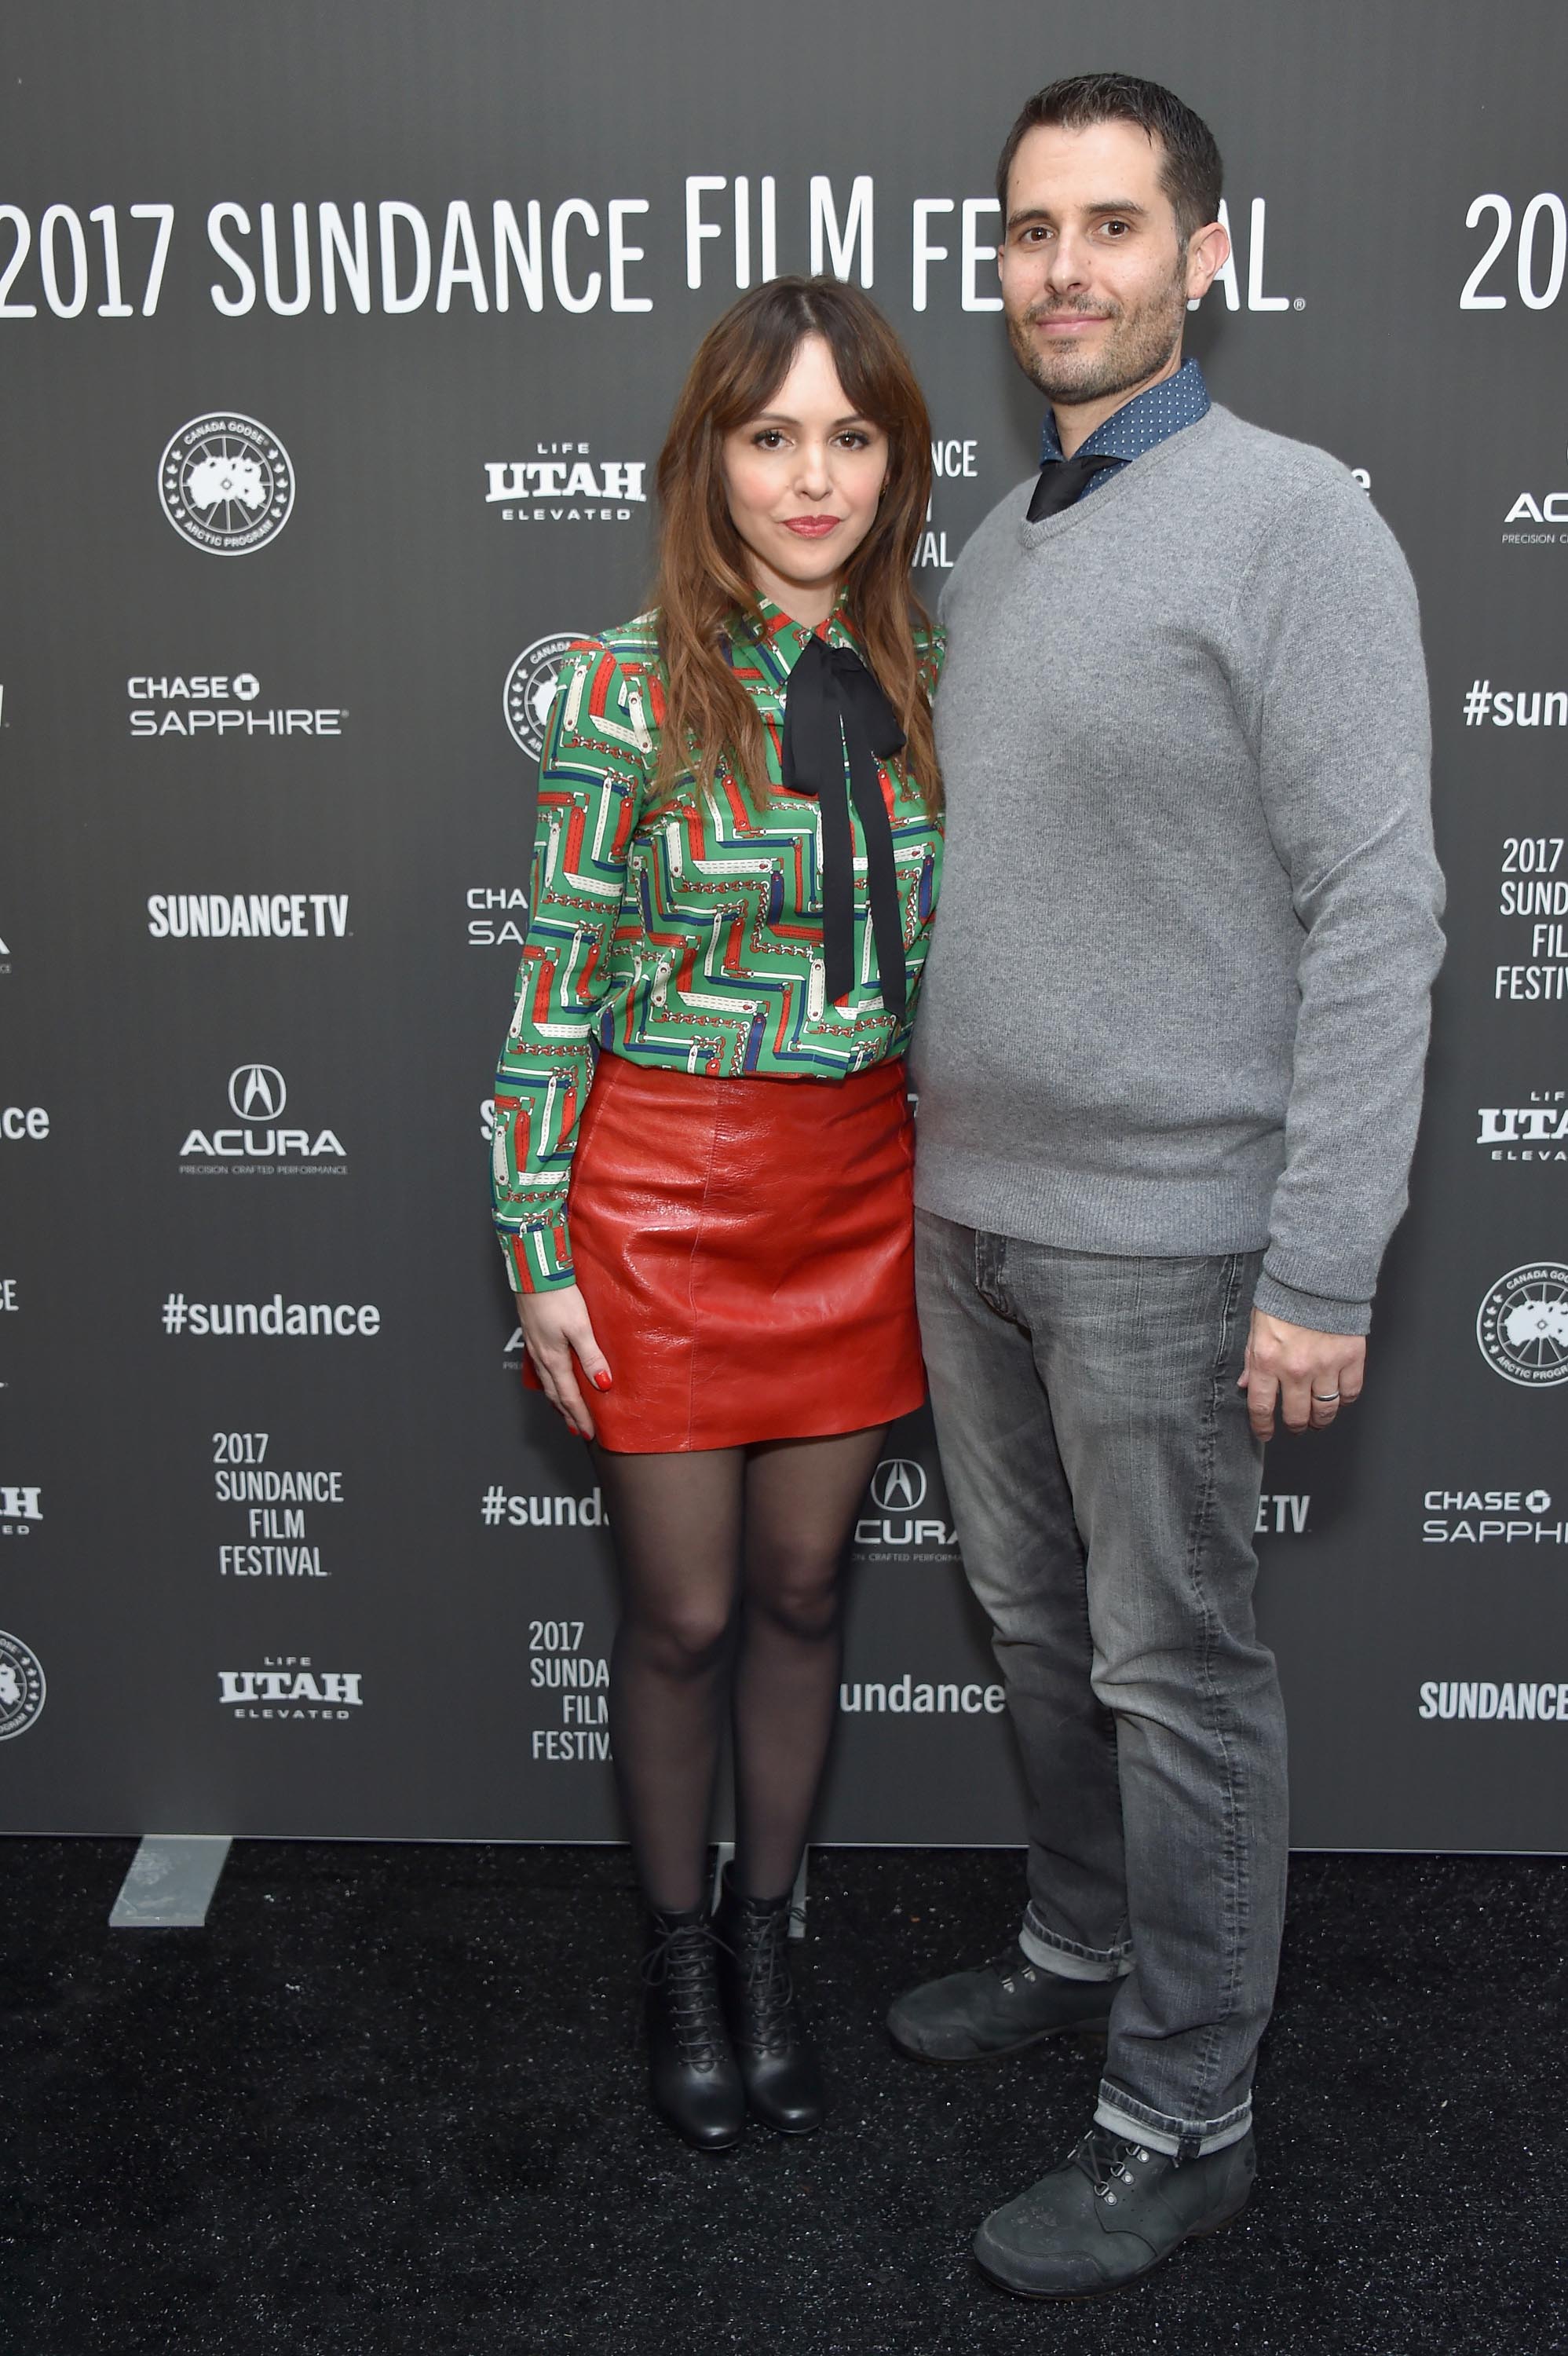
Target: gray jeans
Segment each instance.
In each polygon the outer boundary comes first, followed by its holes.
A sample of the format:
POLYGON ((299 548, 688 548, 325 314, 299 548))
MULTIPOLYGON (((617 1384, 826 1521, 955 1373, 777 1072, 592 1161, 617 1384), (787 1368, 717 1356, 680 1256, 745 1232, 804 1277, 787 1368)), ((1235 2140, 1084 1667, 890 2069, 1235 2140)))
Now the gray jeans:
POLYGON ((1029 1903, 1020 1939, 1038 1963, 1073 1976, 1118 1978, 1096 2120, 1107 2128, 1184 2158, 1223 2147, 1247 2131, 1255 2051, 1271 2008, 1282 1922, 1287 1846, 1285 1721, 1275 1662, 1254 1630, 1253 1541, 1264 1451, 1249 1428, 1240 1375, 1261 1255, 1159 1258, 1083 1254, 1009 1239, 917 1213, 919 1308, 942 1460, 967 1577, 989 1616, 1029 1794, 1029 1903))

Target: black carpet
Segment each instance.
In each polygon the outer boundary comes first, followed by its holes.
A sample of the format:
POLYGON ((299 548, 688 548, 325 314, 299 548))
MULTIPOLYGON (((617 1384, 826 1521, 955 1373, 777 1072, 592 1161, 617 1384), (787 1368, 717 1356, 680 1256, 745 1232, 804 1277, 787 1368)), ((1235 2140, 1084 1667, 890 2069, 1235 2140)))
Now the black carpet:
POLYGON ((756 2128, 736 2154, 690 2154, 645 2110, 631 1988, 636 1920, 621 1851, 341 1844, 237 1844, 204 1931, 111 1932, 105 1920, 134 1844, 17 1838, 3 1843, 5 2356, 542 2356, 542 2351, 749 2351, 800 2356, 1046 2350, 1299 2356, 1568 2349, 1561 2248, 1568 2230, 1568 2075, 1562 1993, 1568 1875, 1552 1859, 1298 1858, 1277 2014, 1259 2071, 1260 2184, 1246 2215, 1127 2292, 1087 2304, 1022 2306, 984 2284, 966 2252, 980 2214, 1023 2187, 1088 2120, 1097 2072, 1081 2046, 1049 2046, 981 2071, 922 2070, 892 2053, 880 2015, 900 1986, 1001 1945, 1016 1921, 1021 1860, 1014 1853, 814 1851, 805 1981, 832 2069, 836 2108, 819 2137, 789 2145, 756 2128))

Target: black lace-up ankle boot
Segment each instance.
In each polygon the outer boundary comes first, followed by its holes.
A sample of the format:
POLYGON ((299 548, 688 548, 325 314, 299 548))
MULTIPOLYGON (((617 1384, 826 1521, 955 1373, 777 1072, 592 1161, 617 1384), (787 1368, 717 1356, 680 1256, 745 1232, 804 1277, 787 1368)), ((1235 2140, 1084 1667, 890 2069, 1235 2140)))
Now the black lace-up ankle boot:
POLYGON ((817 2062, 805 2029, 788 1965, 789 1897, 765 1902, 743 1896, 735 1888, 727 1867, 717 1922, 720 1944, 720 1980, 730 2032, 747 2100, 754 2115, 781 2133, 804 2136, 821 2125, 825 2101, 817 2062))
POLYGON ((716 1976, 716 1938, 705 1907, 684 1912, 652 1912, 648 1947, 643 1965, 650 2068, 650 2093, 655 2106, 688 2142, 709 2152, 727 2149, 741 2140, 745 2121, 745 2094, 723 2019, 716 1976))

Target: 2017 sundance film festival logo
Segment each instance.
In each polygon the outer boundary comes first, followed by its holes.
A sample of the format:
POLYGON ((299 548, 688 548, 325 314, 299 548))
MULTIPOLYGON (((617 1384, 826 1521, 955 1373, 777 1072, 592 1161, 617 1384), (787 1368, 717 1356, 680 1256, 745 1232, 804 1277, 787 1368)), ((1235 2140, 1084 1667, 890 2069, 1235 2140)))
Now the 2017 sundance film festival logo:
POLYGON ((345 1175, 346 1150, 332 1129, 283 1125, 289 1092, 281 1070, 267 1064, 251 1063, 236 1066, 229 1078, 228 1099, 234 1123, 189 1130, 180 1149, 179 1165, 184 1174, 294 1175, 345 1175))
POLYGON ((536 442, 533 455, 526 459, 484 462, 486 505, 496 509, 504 522, 625 522, 632 519, 634 509, 646 505, 645 461, 608 460, 594 464, 587 441, 536 442))
POLYGON ((1491 1287, 1482 1301, 1477 1322, 1477 1342, 1489 1365, 1502 1378, 1529 1388, 1568 1382, 1568 1265, 1560 1262, 1529 1263, 1510 1271, 1491 1287))
POLYGON ((0 1631, 0 1741, 27 1732, 41 1714, 47 1696, 47 1685, 41 1663, 27 1644, 15 1635, 0 1631))
POLYGON ((1568 997, 1568 873, 1563 870, 1568 838, 1548 835, 1509 835, 1503 839, 1498 910, 1501 917, 1517 920, 1516 947, 1522 953, 1528 944, 1528 958, 1498 963, 1494 974, 1494 1000, 1561 1001, 1568 997))
POLYGON ((544 637, 522 650, 508 672, 504 693, 504 707, 507 727, 517 745, 532 759, 539 759, 562 665, 571 648, 581 642, 582 633, 544 637))
POLYGON ((173 435, 159 464, 159 499, 170 525, 195 548, 220 556, 251 553, 277 537, 289 519, 294 498, 294 474, 288 454, 277 437, 258 421, 240 413, 216 413, 191 420, 173 435))

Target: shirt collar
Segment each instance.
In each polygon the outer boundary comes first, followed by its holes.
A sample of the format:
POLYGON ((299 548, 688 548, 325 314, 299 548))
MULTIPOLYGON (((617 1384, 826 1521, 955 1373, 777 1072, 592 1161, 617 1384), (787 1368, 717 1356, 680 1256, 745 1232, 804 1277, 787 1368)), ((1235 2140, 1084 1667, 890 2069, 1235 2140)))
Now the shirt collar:
MULTIPOLYGON (((1199 361, 1189 358, 1174 376, 1145 389, 1102 423, 1079 447, 1078 456, 1105 455, 1128 463, 1204 415, 1211 404, 1199 361)), ((1063 455, 1052 412, 1048 407, 1042 427, 1040 455, 1042 465, 1061 459, 1063 455)))
POLYGON ((742 627, 731 633, 731 661, 740 671, 748 668, 747 656, 754 656, 764 676, 775 686, 783 688, 809 638, 816 635, 830 645, 847 647, 858 654, 861 651, 845 616, 845 593, 840 589, 830 616, 814 631, 792 619, 778 605, 759 592, 756 601, 762 626, 759 635, 742 627))

